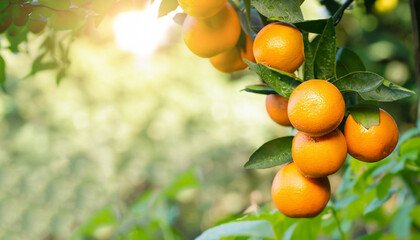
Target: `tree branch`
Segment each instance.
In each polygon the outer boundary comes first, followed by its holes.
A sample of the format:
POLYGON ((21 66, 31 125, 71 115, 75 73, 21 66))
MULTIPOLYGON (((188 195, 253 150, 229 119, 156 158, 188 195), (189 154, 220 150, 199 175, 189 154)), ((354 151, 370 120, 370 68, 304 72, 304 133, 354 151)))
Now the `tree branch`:
POLYGON ((340 21, 342 17, 345 10, 352 4, 353 0, 347 0, 335 13, 332 17, 334 21, 334 25, 336 26, 340 21))

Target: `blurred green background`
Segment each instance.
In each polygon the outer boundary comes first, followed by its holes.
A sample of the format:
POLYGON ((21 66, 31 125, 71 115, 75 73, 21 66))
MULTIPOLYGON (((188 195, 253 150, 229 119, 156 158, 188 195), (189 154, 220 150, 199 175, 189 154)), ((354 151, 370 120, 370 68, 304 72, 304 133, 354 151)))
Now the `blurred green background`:
MULTIPOLYGON (((83 239, 82 235, 89 235, 91 239, 108 239, 136 223, 148 227, 133 232, 132 239, 183 239, 192 239, 208 228, 222 221, 240 216, 244 212, 254 212, 261 208, 271 210, 270 185, 276 169, 252 171, 242 167, 252 152, 264 142, 280 136, 294 134, 293 129, 277 126, 265 113, 264 96, 241 92, 244 86, 259 82, 258 77, 247 70, 231 75, 223 74, 212 68, 208 60, 195 57, 183 44, 180 25, 172 25, 159 49, 151 55, 143 56, 121 49, 116 43, 113 30, 114 16, 110 15, 97 29, 87 28, 84 35, 73 42, 69 56, 71 63, 66 75, 58 87, 55 81, 56 72, 44 71, 25 79, 35 58, 39 55, 44 35, 29 35, 29 44, 20 45, 21 53, 16 55, 5 49, 7 42, 1 38, 1 53, 7 63, 8 94, 0 94, 0 239, 68 239, 71 235, 75 239, 83 239)), ((339 45, 353 48, 363 59, 369 71, 376 72, 389 80, 409 88, 415 89, 412 37, 408 1, 400 0, 398 6, 387 13, 380 14, 376 12, 366 15, 362 7, 348 12, 338 27, 339 45)), ((414 125, 416 113, 416 96, 396 103, 383 105, 398 121, 401 131, 414 125)), ((307 20, 325 17, 327 13, 316 0, 308 0, 301 6, 307 20)), ((341 172, 330 178, 334 191, 340 183, 341 172)))

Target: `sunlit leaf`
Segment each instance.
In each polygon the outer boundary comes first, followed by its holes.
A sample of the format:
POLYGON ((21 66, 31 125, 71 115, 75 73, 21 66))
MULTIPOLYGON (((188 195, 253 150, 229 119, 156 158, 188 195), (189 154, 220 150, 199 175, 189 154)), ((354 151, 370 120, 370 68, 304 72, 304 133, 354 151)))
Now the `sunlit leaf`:
POLYGON ((289 23, 300 22, 304 19, 301 11, 300 6, 298 1, 278 0, 251 0, 251 4, 264 16, 273 20, 277 20, 287 22, 289 23))
POLYGON ((289 136, 287 137, 283 137, 272 140, 264 144, 257 150, 252 154, 248 162, 243 166, 247 169, 259 169, 268 168, 283 164, 292 161, 291 148, 292 146, 293 136, 289 136))
POLYGON ((259 220, 257 221, 247 221, 233 222, 220 225, 209 229, 204 232, 195 239, 198 240, 218 240, 223 237, 236 236, 242 236, 258 238, 274 238, 274 232, 271 223, 265 220, 259 220))
POLYGON ((162 1, 159 7, 158 17, 162 17, 167 15, 169 13, 175 10, 179 5, 177 0, 162 0, 162 1))
POLYGON ((380 230, 378 231, 377 231, 373 233, 365 235, 361 237, 357 238, 357 240, 378 240, 383 236, 383 232, 384 231, 380 230))
POLYGON ((378 106, 370 105, 358 105, 350 107, 349 106, 348 110, 356 122, 360 123, 361 124, 367 129, 371 128, 370 127, 379 125, 379 120, 380 122, 379 115, 379 108, 378 106))

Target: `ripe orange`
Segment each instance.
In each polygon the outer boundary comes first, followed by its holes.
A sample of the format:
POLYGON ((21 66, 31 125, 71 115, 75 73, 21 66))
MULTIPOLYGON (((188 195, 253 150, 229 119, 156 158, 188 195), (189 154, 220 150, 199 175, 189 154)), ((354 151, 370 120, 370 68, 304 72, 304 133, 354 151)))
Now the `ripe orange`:
POLYGON ((345 109, 345 103, 342 95, 338 89, 332 84, 323 80, 309 80, 299 85, 292 93, 289 99, 288 110, 288 116, 293 126, 298 130, 315 137, 326 135, 338 127, 344 117, 345 109))
POLYGON ((184 41, 189 49, 198 56, 207 58, 215 56, 234 47, 238 41, 241 30, 240 22, 238 16, 233 8, 230 4, 226 4, 224 8, 214 16, 204 19, 199 19, 191 16, 187 16, 183 25, 183 35, 184 41))
POLYGON ((324 136, 318 137, 312 137, 302 132, 298 132, 293 139, 292 150, 292 157, 299 170, 307 177, 323 177, 335 173, 343 164, 347 156, 347 147, 345 138, 339 129, 337 129, 332 132, 324 136))
POLYGON ((281 125, 286 126, 291 126, 290 120, 289 120, 287 112, 288 101, 285 97, 278 95, 271 94, 266 96, 266 109, 268 114, 272 120, 281 125))
POLYGON ((240 49, 239 45, 229 50, 219 54, 211 58, 210 59, 211 64, 217 69, 222 72, 226 73, 230 73, 244 69, 249 65, 243 61, 243 57, 244 58, 252 62, 256 62, 255 61, 252 50, 253 42, 251 38, 246 34, 246 49, 240 49))
POLYGON ((291 24, 279 22, 271 23, 260 30, 255 39, 254 46, 254 54, 257 62, 283 71, 291 73, 301 66, 305 59, 304 52, 303 36, 299 30, 291 24))
POLYGON ((178 2, 181 7, 184 11, 186 13, 191 16, 198 18, 207 18, 213 16, 221 10, 225 5, 227 1, 228 0, 178 0, 178 2))
POLYGON ((359 160, 366 162, 376 162, 383 159, 393 152, 398 142, 399 136, 398 128, 393 118, 384 110, 380 109, 379 116, 380 121, 379 125, 370 127, 368 130, 362 125, 354 120, 353 116, 349 115, 346 121, 344 130, 348 148, 349 154, 359 160))
POLYGON ((297 218, 300 217, 313 217, 322 212, 329 200, 331 192, 328 177, 314 178, 309 178, 300 173, 294 162, 292 162, 283 166, 276 175, 273 181, 271 191, 273 200, 279 211, 289 217, 297 218))

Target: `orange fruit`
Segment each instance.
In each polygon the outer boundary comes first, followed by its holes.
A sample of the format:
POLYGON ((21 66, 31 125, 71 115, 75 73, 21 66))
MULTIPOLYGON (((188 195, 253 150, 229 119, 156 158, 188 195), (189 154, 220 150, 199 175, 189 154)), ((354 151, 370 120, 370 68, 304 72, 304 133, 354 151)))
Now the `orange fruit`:
POLYGON ((229 50, 219 54, 211 58, 210 59, 211 64, 217 69, 222 72, 226 73, 230 73, 241 70, 245 69, 249 65, 243 61, 243 57, 244 58, 252 62, 256 62, 255 61, 252 50, 253 40, 246 34, 246 49, 240 49, 239 45, 229 50))
POLYGON ((227 1, 228 0, 178 0, 178 2, 181 7, 184 11, 186 13, 191 16, 198 18, 207 18, 213 16, 221 10, 225 5, 227 1))
POLYGON ((298 130, 315 137, 326 135, 338 127, 344 117, 345 109, 345 103, 342 95, 338 89, 332 84, 323 80, 309 80, 296 87, 289 98, 288 111, 288 116, 292 125, 298 130))
POLYGON ((303 38, 302 33, 294 26, 288 23, 276 22, 267 25, 259 31, 255 39, 253 51, 257 62, 276 69, 291 73, 300 67, 305 60, 303 38))
POLYGON ((281 125, 286 126, 291 126, 290 120, 289 120, 287 112, 288 101, 285 97, 278 95, 271 94, 266 96, 266 109, 268 114, 272 120, 281 125))
POLYGON ((278 172, 273 180, 271 192, 273 201, 280 212, 289 217, 298 218, 304 217, 307 218, 317 216, 325 207, 329 200, 331 193, 329 181, 327 177, 315 178, 309 178, 304 176, 298 169, 294 162, 290 162, 282 167, 278 172))
POLYGON ((204 19, 199 19, 191 16, 187 16, 183 25, 183 34, 184 42, 191 51, 198 56, 207 58, 215 56, 234 47, 239 40, 241 29, 240 22, 238 16, 232 6, 227 3, 223 9, 214 16, 204 19))
POLYGON ((359 160, 366 162, 376 162, 385 158, 392 153, 398 143, 399 135, 398 128, 393 118, 384 110, 380 109, 379 116, 380 123, 376 126, 372 126, 368 129, 359 123, 355 121, 352 115, 349 115, 346 121, 344 130, 348 148, 348 151, 350 155, 359 160))
POLYGON ((306 176, 315 178, 322 177, 335 173, 343 164, 347 156, 347 146, 345 138, 339 129, 337 129, 332 132, 324 136, 318 137, 312 137, 302 132, 298 132, 293 139, 292 150, 292 157, 299 170, 306 176))

